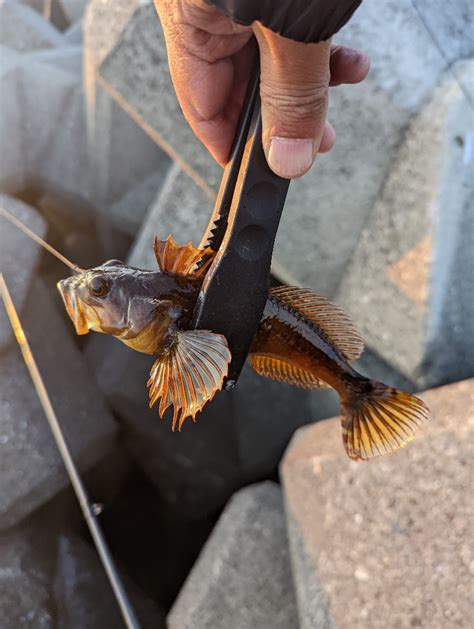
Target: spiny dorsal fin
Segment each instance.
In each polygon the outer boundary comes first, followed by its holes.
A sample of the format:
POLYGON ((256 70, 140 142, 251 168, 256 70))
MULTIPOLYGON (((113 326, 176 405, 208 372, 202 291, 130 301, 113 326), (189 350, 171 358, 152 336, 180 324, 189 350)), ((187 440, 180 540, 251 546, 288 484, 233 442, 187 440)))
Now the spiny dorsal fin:
POLYGON ((286 287, 282 286, 270 289, 270 295, 283 302, 300 313, 307 319, 317 325, 340 350, 346 359, 353 360, 359 358, 363 350, 364 343, 353 323, 341 308, 325 297, 308 289, 296 287, 286 287))
POLYGON ((147 385, 149 387, 150 409, 160 397, 159 412, 161 418, 169 405, 174 407, 172 430, 174 431, 177 425, 180 431, 186 418, 191 417, 195 422, 195 416, 214 396, 222 387, 231 358, 231 354, 225 336, 205 330, 178 331, 170 349, 157 359, 152 367, 147 385))
POLYGON ((202 277, 208 269, 214 258, 216 252, 209 247, 202 249, 196 249, 190 241, 187 245, 177 245, 170 234, 166 240, 160 240, 155 237, 154 246, 154 251, 160 270, 165 273, 170 273, 184 276, 189 275, 196 277, 202 277))
POLYGON ((319 379, 309 372, 298 366, 270 355, 262 354, 250 354, 250 358, 252 366, 259 375, 273 379, 280 382, 285 382, 291 385, 306 389, 326 388, 330 388, 328 384, 319 379))

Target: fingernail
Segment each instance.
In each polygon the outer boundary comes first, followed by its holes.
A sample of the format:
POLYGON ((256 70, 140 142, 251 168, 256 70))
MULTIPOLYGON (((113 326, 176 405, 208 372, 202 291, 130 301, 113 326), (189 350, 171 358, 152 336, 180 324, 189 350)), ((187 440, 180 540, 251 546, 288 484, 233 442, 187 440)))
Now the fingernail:
POLYGON ((309 168, 313 160, 313 141, 308 139, 293 139, 277 137, 271 137, 270 146, 268 153, 268 161, 271 168, 278 175, 285 178, 291 178, 300 176, 309 168))

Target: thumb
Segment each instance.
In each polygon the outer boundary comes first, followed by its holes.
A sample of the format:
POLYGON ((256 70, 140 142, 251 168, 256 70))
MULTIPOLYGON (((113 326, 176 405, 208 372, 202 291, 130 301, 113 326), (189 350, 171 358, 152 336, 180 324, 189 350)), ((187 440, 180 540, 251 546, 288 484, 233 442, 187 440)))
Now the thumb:
POLYGON ((328 122, 325 126, 328 100, 328 89, 330 78, 330 41, 313 44, 300 43, 279 35, 255 21, 253 27, 260 50, 261 78, 260 90, 261 94, 263 137, 263 145, 269 166, 277 174, 286 178, 295 178, 304 174, 311 166, 318 151, 329 150, 335 139, 334 131, 328 122))

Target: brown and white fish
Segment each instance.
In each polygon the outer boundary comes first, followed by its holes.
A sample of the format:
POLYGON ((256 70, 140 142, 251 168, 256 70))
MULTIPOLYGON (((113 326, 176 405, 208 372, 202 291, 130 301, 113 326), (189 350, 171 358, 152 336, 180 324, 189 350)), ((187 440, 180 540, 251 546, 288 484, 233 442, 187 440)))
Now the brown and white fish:
MULTIPOLYGON (((186 418, 195 416, 222 386, 232 357, 225 337, 210 331, 189 329, 195 303, 205 274, 215 254, 211 249, 196 249, 190 244, 178 247, 170 236, 166 241, 154 240, 159 272, 135 269, 113 260, 59 282, 58 287, 77 333, 84 334, 91 330, 113 335, 135 350, 157 356, 150 373, 149 385, 150 407, 159 400, 159 413, 162 417, 167 407, 174 406, 172 428, 181 428, 186 418)), ((363 342, 349 318, 328 299, 307 289, 292 287, 278 287, 270 290, 260 325, 251 345, 249 359, 258 374, 307 389, 333 387, 340 396, 343 440, 348 456, 354 459, 367 459, 393 451, 407 444, 422 422, 428 418, 428 409, 421 399, 358 374, 348 362, 359 357, 363 349, 363 342)))

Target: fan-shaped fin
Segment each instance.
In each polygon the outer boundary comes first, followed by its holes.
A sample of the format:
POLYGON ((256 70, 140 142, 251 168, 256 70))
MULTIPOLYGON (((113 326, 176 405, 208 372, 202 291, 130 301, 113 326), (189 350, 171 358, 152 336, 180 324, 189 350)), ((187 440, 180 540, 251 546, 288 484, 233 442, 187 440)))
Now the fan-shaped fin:
POLYGON ((346 359, 351 360, 359 358, 363 350, 364 343, 352 321, 342 310, 342 309, 327 298, 308 289, 296 287, 282 287, 270 288, 270 295, 276 298, 301 314, 320 328, 333 343, 339 348, 346 359))
POLYGON ((202 249, 196 249, 190 241, 187 245, 177 245, 170 234, 166 240, 160 240, 155 237, 154 246, 154 251, 160 270, 165 273, 171 273, 184 276, 191 275, 195 277, 202 277, 208 269, 214 258, 216 253, 209 247, 202 249))
POLYGON ((330 388, 328 384, 319 379, 309 372, 298 366, 270 355, 254 353, 250 355, 251 364, 257 373, 262 376, 268 377, 280 382, 284 382, 305 389, 330 388))
POLYGON ((359 395, 354 391, 341 402, 341 415, 344 446, 349 457, 356 460, 366 460, 386 453, 390 453, 408 444, 422 423, 429 418, 429 410, 425 403, 414 395, 397 390, 382 383, 373 381, 373 390, 368 394, 359 395))
POLYGON ((215 393, 221 389, 231 358, 231 354, 224 336, 204 330, 194 330, 192 331, 178 332, 169 350, 155 361, 150 372, 149 387, 150 409, 160 397, 159 413, 161 417, 169 406, 174 406, 172 426, 174 432, 176 425, 180 431, 186 418, 191 416, 194 422, 196 414, 214 397, 215 393))

